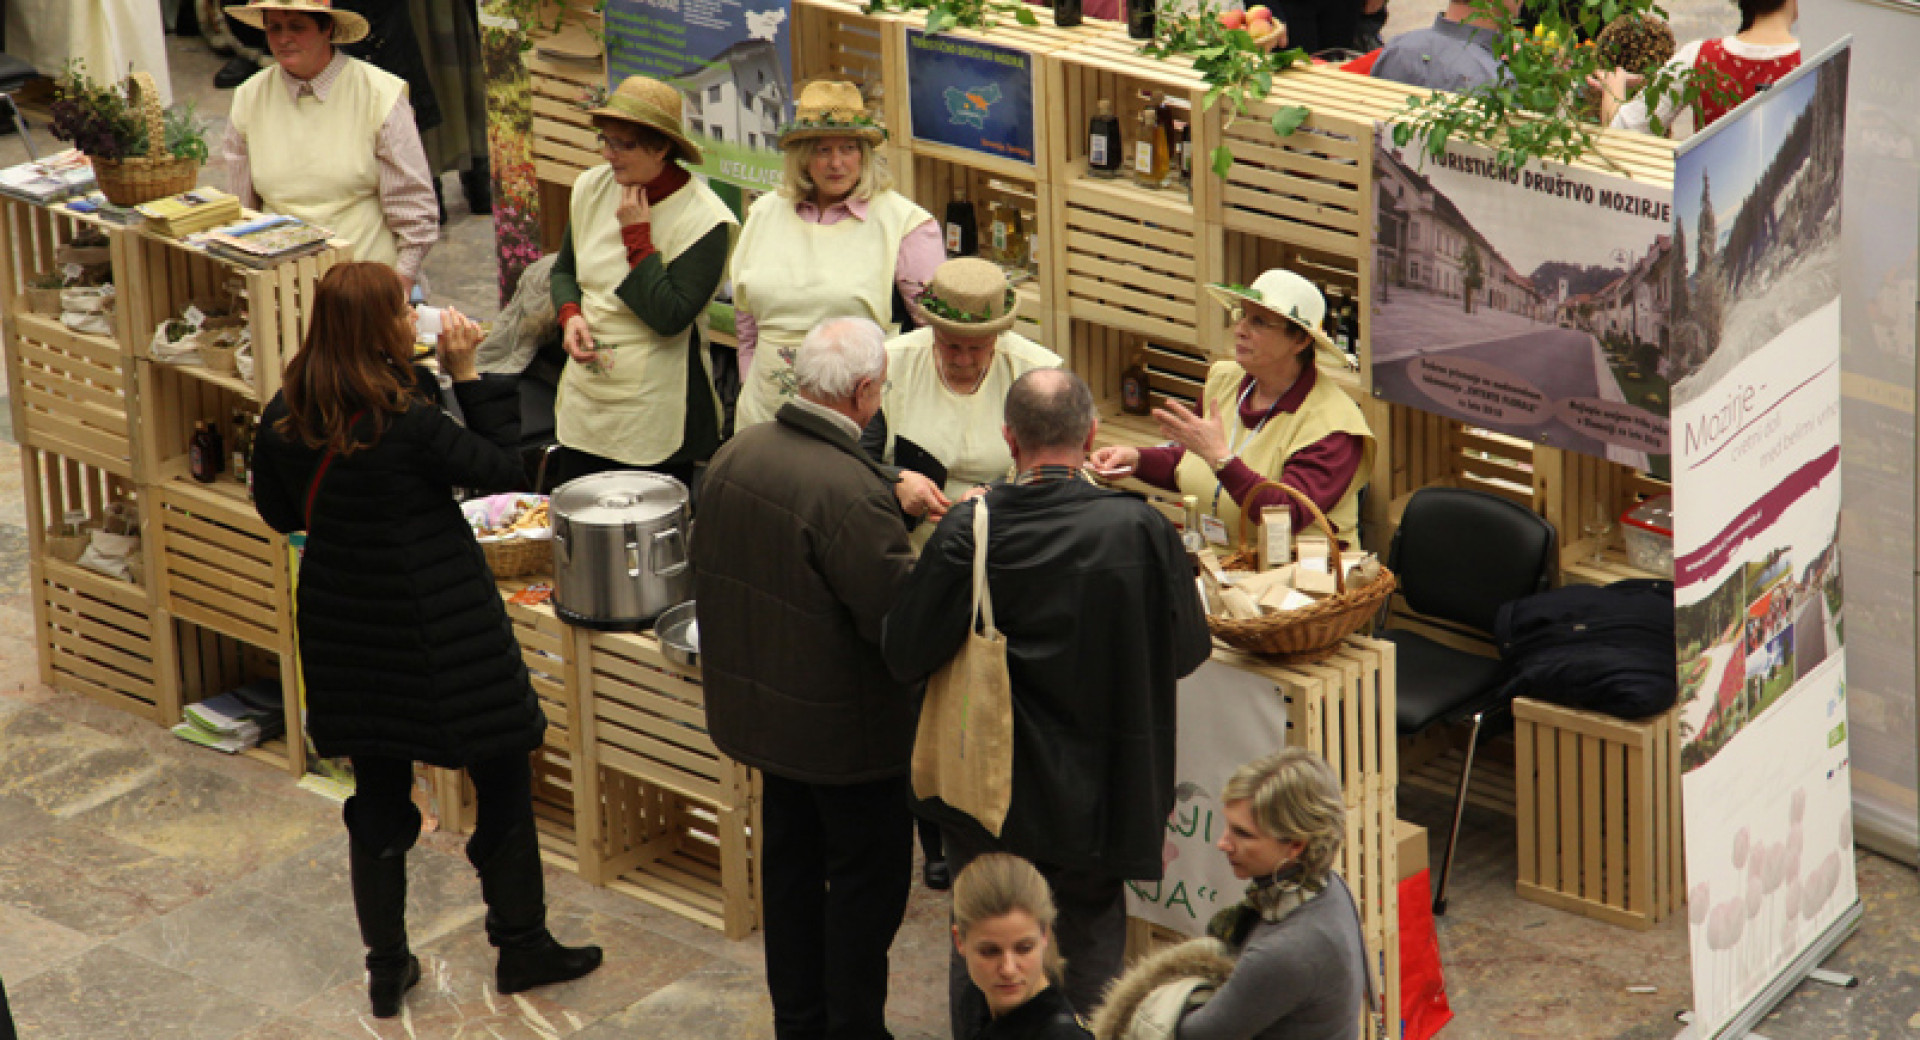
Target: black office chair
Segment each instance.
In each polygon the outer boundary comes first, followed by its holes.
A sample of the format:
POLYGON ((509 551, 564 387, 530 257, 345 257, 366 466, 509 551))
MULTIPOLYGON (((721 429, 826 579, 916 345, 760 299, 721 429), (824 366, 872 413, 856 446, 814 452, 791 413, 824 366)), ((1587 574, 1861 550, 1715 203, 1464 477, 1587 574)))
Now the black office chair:
MULTIPOLYGON (((0 53, 0 104, 5 106, 5 120, 0 122, 0 136, 10 133, 19 133, 30 160, 37 160, 25 120, 13 100, 13 95, 21 89, 36 76, 36 69, 22 60, 11 55, 0 53)), ((0 3, 0 22, 5 19, 4 3, 0 3)))
MULTIPOLYGON (((1450 628, 1491 643, 1496 613, 1503 603, 1546 590, 1554 577, 1557 539, 1553 527, 1529 509, 1489 493, 1435 486, 1412 494, 1391 544, 1387 565, 1399 579, 1401 595, 1410 609, 1443 629, 1450 628)), ((1380 634, 1397 646, 1397 731, 1406 738, 1436 727, 1471 723, 1450 829, 1434 896, 1433 913, 1444 914, 1447 886, 1478 741, 1486 718, 1508 708, 1511 698, 1502 661, 1449 647, 1415 631, 1390 627, 1380 634)))

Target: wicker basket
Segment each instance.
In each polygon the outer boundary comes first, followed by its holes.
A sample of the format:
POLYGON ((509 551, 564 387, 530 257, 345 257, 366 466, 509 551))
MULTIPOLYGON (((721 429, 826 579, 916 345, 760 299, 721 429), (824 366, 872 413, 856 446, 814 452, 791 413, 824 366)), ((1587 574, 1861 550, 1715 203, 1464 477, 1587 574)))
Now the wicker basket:
POLYGON ((63 313, 61 288, 29 288, 25 291, 26 307, 33 313, 47 316, 58 317, 63 313))
POLYGON ((510 538, 480 542, 485 558, 496 579, 505 579, 552 572, 552 541, 547 539, 510 538))
MULTIPOLYGON (((1396 578, 1382 566, 1378 578, 1364 587, 1349 590, 1338 555, 1338 543, 1333 527, 1316 504, 1303 493, 1287 485, 1267 481, 1255 488, 1277 487, 1305 506, 1328 536, 1337 593, 1300 609, 1249 619, 1207 617, 1212 634, 1233 647, 1256 654, 1281 657, 1292 663, 1308 663, 1328 656, 1341 640, 1366 626, 1397 586, 1396 578)), ((1242 554, 1252 551, 1253 544, 1248 531, 1248 513, 1243 511, 1241 524, 1242 554)))
POLYGON ((122 159, 91 159, 98 188, 117 206, 130 207, 190 190, 197 184, 199 160, 173 157, 166 150, 164 118, 160 109, 158 86, 148 73, 135 70, 130 79, 130 97, 147 126, 148 156, 122 159))

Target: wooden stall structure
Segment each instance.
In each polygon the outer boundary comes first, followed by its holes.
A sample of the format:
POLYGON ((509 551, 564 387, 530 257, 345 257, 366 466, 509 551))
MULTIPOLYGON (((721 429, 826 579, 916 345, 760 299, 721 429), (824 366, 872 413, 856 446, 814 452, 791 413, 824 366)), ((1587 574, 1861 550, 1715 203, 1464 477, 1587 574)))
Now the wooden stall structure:
POLYGON ((0 291, 14 432, 21 446, 42 680, 169 726, 180 720, 183 706, 261 676, 277 676, 282 686, 289 733, 248 753, 298 775, 306 768, 292 618, 292 581, 286 540, 257 519, 243 484, 229 476, 205 485, 187 476, 187 444, 193 421, 207 419, 228 429, 234 416, 255 416, 274 391, 304 329, 315 280, 345 253, 341 245, 266 271, 224 261, 144 229, 120 227, 61 209, 0 200, 0 291), (55 270, 55 251, 85 230, 104 235, 110 244, 116 300, 112 336, 75 331, 53 314, 32 312, 24 290, 33 277, 55 270), (253 379, 150 359, 146 345, 158 324, 181 313, 189 302, 224 297, 247 308, 255 365, 253 379), (70 511, 87 530, 118 522, 141 536, 131 581, 76 565, 82 542, 63 535, 70 511))

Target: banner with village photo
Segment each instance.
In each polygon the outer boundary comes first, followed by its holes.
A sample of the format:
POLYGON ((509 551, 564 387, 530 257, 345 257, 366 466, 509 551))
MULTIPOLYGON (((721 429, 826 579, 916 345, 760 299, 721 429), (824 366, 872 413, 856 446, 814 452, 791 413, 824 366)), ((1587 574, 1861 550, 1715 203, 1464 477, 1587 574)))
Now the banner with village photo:
POLYGON ((1667 285, 1671 255, 1672 195, 1666 188, 1547 162, 1505 167, 1485 148, 1449 141, 1444 156, 1429 155, 1421 143, 1395 146, 1390 122, 1378 126, 1375 154, 1375 225, 1370 332, 1373 389, 1378 397, 1554 447, 1599 456, 1644 470, 1668 450, 1667 285))
POLYGON ((1686 142, 1676 160, 1667 372, 1673 384, 1672 451, 1677 655, 1694 1015, 1691 1036, 1706 1038, 1752 1024, 1807 952, 1838 940, 1858 902, 1853 857, 1841 560, 1837 548, 1841 512, 1840 213, 1849 51, 1842 44, 1686 142))
POLYGON ((690 138, 703 149, 705 162, 693 169, 714 181, 762 191, 780 187, 784 162, 776 141, 780 127, 792 120, 792 77, 789 61, 788 5, 774 0, 606 0, 604 18, 610 90, 627 76, 642 75, 673 84, 683 95, 682 121, 690 138))

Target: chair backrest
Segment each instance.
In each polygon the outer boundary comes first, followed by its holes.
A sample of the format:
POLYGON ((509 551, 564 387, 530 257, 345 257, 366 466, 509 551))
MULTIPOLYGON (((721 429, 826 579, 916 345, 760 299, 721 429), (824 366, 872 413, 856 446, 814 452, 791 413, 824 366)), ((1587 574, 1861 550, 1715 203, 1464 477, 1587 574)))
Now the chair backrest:
POLYGON ((1415 612, 1491 634, 1498 609, 1503 603, 1548 589, 1553 576, 1557 540, 1554 528, 1535 512, 1499 496, 1470 489, 1435 487, 1417 490, 1409 499, 1391 545, 1387 564, 1399 580, 1401 595, 1415 612))

